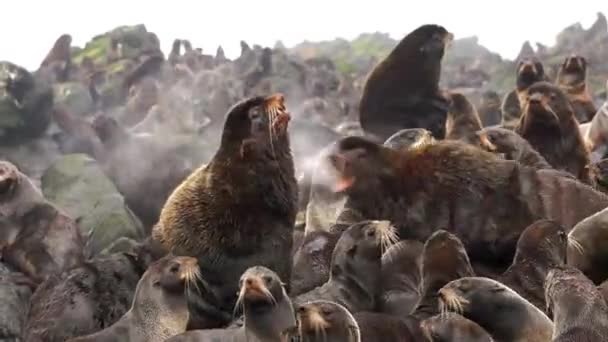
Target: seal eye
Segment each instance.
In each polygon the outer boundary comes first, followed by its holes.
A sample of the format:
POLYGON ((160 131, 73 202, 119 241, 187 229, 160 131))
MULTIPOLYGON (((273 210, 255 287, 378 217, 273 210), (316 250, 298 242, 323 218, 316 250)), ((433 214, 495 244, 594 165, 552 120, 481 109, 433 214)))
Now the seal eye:
POLYGON ((376 234, 375 230, 373 229, 369 229, 371 230, 367 230, 366 235, 366 236, 370 238, 374 238, 376 234))
POLYGON ((180 267, 179 264, 173 264, 170 269, 170 272, 175 273, 179 272, 180 267))
POLYGON ((325 307, 321 307, 321 312, 324 316, 328 316, 332 314, 333 312, 333 310, 331 308, 327 307, 323 306, 325 307))
POLYGON ((261 112, 259 107, 255 107, 249 112, 249 116, 250 120, 258 120, 261 116, 261 112))
POLYGON ((264 282, 264 283, 269 284, 272 282, 272 277, 268 276, 263 276, 262 278, 264 282))
POLYGON ((565 241, 567 237, 566 238, 566 233, 563 231, 559 231, 558 236, 559 234, 560 239, 563 241, 565 241))

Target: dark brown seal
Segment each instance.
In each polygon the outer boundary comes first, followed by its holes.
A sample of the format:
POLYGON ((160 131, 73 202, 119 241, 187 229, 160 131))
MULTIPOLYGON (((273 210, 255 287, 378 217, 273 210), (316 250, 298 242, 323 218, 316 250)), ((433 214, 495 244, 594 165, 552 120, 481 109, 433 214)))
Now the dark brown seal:
POLYGON ((49 276, 69 269, 77 265, 84 260, 83 248, 84 243, 76 222, 47 201, 29 178, 10 162, 0 160, 0 254, 5 262, 28 276, 36 282, 41 282, 49 276))
POLYGON ((293 258, 293 264, 290 296, 296 296, 310 291, 315 288, 323 285, 329 278, 331 266, 331 257, 335 247, 340 237, 340 233, 334 233, 323 230, 314 230, 305 234, 301 245, 296 251, 293 258))
POLYGON ((567 97, 558 87, 546 82, 538 82, 529 87, 527 91, 528 95, 522 100, 522 116, 518 125, 514 130, 524 138, 556 169, 567 171, 585 183, 592 184, 592 178, 589 166, 590 162, 589 153, 578 128, 578 123, 574 115, 573 109, 567 97))
POLYGON ((568 246, 568 237, 563 227, 553 221, 541 220, 534 223, 524 230, 518 241, 517 248, 513 263, 498 280, 516 292, 532 304, 542 311, 546 310, 544 291, 544 284, 548 273, 552 268, 565 265, 568 246))
POLYGON ((52 48, 42 62, 40 67, 44 67, 56 62, 69 63, 70 59, 71 50, 70 50, 72 38, 69 34, 62 34, 55 42, 52 48))
POLYGON ((450 100, 450 105, 448 111, 446 123, 445 138, 453 140, 460 140, 466 142, 472 143, 476 142, 476 132, 482 129, 482 124, 475 106, 461 93, 452 92, 449 96, 450 100))
POLYGON ((329 300, 342 305, 351 312, 368 311, 375 309, 377 299, 381 292, 381 264, 382 250, 396 241, 394 229, 388 221, 364 221, 350 227, 343 233, 335 247, 332 257, 330 278, 325 284, 311 291, 298 296, 293 301, 297 305, 316 300, 329 300))
POLYGON ((492 91, 485 91, 482 95, 480 104, 478 110, 479 115, 481 120, 484 127, 495 126, 500 125, 502 117, 501 108, 501 100, 499 96, 496 92, 492 91))
POLYGON ((189 288, 195 284, 200 275, 195 258, 167 256, 152 264, 139 281, 135 292, 131 309, 114 324, 108 328, 94 334, 69 340, 70 342, 115 341, 144 342, 161 342, 175 335, 185 332, 188 322, 189 314, 186 296, 189 288))
POLYGON ((574 268, 560 267, 550 271, 546 280, 546 295, 547 309, 552 312, 555 326, 553 333, 553 341, 563 342, 574 341, 604 341, 608 333, 608 306, 594 284, 578 270, 574 268))
POLYGON ((411 329, 407 319, 402 319, 397 316, 373 312, 360 312, 353 315, 358 325, 362 342, 410 342, 419 341, 423 336, 417 327, 418 323, 413 320, 408 321, 413 327, 411 329))
POLYGON ((412 315, 421 321, 440 313, 439 300, 439 296, 438 291, 451 281, 465 277, 470 277, 475 275, 464 246, 460 240, 452 234, 443 230, 439 230, 432 235, 425 243, 422 257, 422 280, 421 285, 422 291, 422 295, 412 315))
MULTIPOLYGON (((256 97, 245 100, 232 107, 228 112, 219 149, 211 161, 191 174, 171 195, 162 210, 158 224, 154 227, 152 236, 166 248, 180 255, 190 255, 198 257, 202 273, 209 286, 203 299, 230 317, 235 303, 238 279, 247 268, 257 265, 270 268, 286 281, 290 280, 292 244, 292 235, 297 209, 297 186, 287 130, 289 118, 282 94, 266 97, 256 97)), ((203 329, 205 322, 194 326, 203 329)), ((215 317, 217 313, 201 314, 215 317)))
POLYGON ((382 294, 378 301, 378 307, 381 312, 399 317, 405 317, 413 312, 421 296, 420 284, 422 279, 421 271, 422 255, 424 245, 420 241, 404 240, 390 247, 382 256, 382 294))
POLYGON ((537 169, 552 169, 552 167, 541 154, 532 147, 529 142, 516 133, 510 130, 502 128, 485 128, 477 133, 480 147, 490 152, 501 154, 506 160, 514 160, 524 166, 528 166, 537 169))
POLYGON ((502 126, 511 129, 516 127, 522 112, 522 105, 521 100, 527 96, 527 89, 534 83, 546 80, 543 64, 540 61, 534 58, 525 58, 518 62, 516 70, 516 88, 510 92, 505 96, 501 107, 502 113, 502 126))
POLYGON ((543 342, 550 341, 553 333, 553 325, 551 321, 545 314, 514 291, 493 279, 478 277, 466 277, 450 282, 439 291, 442 310, 447 310, 461 314, 466 318, 478 324, 488 332, 495 341, 529 342, 543 342))
POLYGON ((138 281, 149 265, 162 256, 156 248, 147 242, 136 244, 127 252, 98 257, 88 261, 64 274, 51 277, 38 286, 33 296, 24 336, 25 341, 62 342, 70 338, 91 334, 106 328, 110 326, 121 318, 130 308, 138 281))
POLYGON ((421 328, 428 342, 446 342, 450 341, 477 342, 494 342, 491 336, 480 326, 476 323, 458 314, 450 312, 428 318, 421 323, 421 328))
POLYGON ((282 341, 290 342, 294 340, 289 338, 296 338, 296 341, 309 342, 361 342, 361 338, 358 324, 353 316, 346 308, 339 304, 333 302, 320 300, 307 303, 297 308, 297 314, 298 328, 287 330, 282 341))
POLYGON ((597 110, 587 87, 586 76, 587 78, 587 61, 583 56, 571 55, 564 60, 559 69, 556 82, 560 88, 564 91, 573 107, 575 116, 578 122, 583 123, 591 121, 596 114, 597 110))
POLYGON ((372 134, 383 140, 399 130, 405 128, 424 128, 430 131, 435 138, 440 139, 445 136, 445 123, 448 106, 448 101, 439 89, 438 85, 441 69, 441 63, 446 46, 452 40, 452 35, 444 27, 436 25, 423 25, 410 33, 399 43, 387 57, 374 68, 366 81, 360 103, 360 122, 365 132, 372 134))
POLYGON ((240 287, 237 305, 242 308, 244 315, 244 326, 239 328, 200 330, 189 331, 168 340, 168 342, 207 341, 245 342, 253 340, 261 342, 280 342, 282 332, 296 324, 294 311, 290 300, 280 279, 276 273, 264 267, 255 266, 248 269, 241 277, 239 283, 240 287))

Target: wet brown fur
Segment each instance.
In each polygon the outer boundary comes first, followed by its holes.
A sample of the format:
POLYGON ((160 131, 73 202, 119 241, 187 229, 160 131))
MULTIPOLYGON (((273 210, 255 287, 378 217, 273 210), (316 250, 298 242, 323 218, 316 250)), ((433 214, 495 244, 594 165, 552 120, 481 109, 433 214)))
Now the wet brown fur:
POLYGON ((475 106, 462 94, 458 93, 450 93, 450 105, 447 116, 446 127, 446 139, 459 140, 466 142, 473 143, 476 141, 475 131, 476 132, 482 129, 482 124, 475 106))
POLYGON ((571 103, 578 122, 583 123, 591 121, 595 115, 597 111, 592 98, 587 87, 586 76, 587 78, 587 62, 585 58, 581 56, 573 55, 566 58, 560 67, 557 77, 556 83, 566 94, 571 103))

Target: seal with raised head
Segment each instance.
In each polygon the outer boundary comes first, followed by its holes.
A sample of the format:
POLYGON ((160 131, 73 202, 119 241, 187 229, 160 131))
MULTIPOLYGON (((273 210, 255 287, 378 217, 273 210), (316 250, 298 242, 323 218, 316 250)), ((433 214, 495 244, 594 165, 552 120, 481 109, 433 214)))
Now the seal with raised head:
POLYGON ((435 138, 442 139, 445 135, 445 123, 449 102, 440 90, 438 85, 440 77, 442 59, 447 45, 452 39, 453 35, 440 25, 423 25, 410 33, 399 43, 387 57, 374 68, 366 81, 360 103, 360 120, 363 130, 376 136, 382 140, 386 139, 398 130, 406 128, 424 128, 430 131, 435 138))
POLYGON ((250 268, 241 276, 240 283, 239 297, 236 305, 242 309, 244 314, 244 326, 238 328, 201 330, 189 331, 168 340, 170 342, 206 341, 244 342, 254 340, 260 342, 280 342, 282 332, 296 324, 294 310, 281 280, 276 273, 262 266, 255 266, 250 268))
POLYGON ((456 313, 449 312, 426 319, 420 323, 422 331, 428 342, 466 342, 494 342, 491 336, 480 326, 476 323, 456 313))
POLYGON ((586 76, 587 78, 587 61, 583 56, 571 55, 564 60, 559 69, 556 82, 559 87, 564 91, 573 107, 575 116, 579 123, 585 123, 591 121, 596 114, 597 110, 587 87, 586 76))
POLYGON ((522 100, 522 115, 519 123, 515 130, 519 134, 524 138, 556 169, 567 171, 582 181, 589 184, 593 182, 589 166, 590 162, 589 153, 578 128, 578 123, 574 115, 573 109, 566 95, 557 87, 547 82, 538 82, 529 87, 527 91, 528 95, 522 100))
POLYGON ((422 257, 424 246, 420 241, 405 240, 397 243, 389 248, 382 256, 382 294, 378 300, 378 311, 398 317, 404 317, 411 314, 420 299, 421 295, 420 283, 422 279, 421 270, 422 257))
POLYGON ((480 147, 490 152, 501 154, 505 159, 516 161, 522 165, 531 167, 537 169, 551 169, 553 168, 540 153, 533 148, 528 141, 523 138, 518 134, 511 130, 501 128, 494 127, 490 128, 485 128, 477 133, 480 147))
POLYGON ((553 323, 545 314, 511 289, 492 279, 480 277, 466 277, 450 282, 439 291, 441 310, 456 312, 468 319, 478 324, 488 332, 495 341, 529 342, 544 342, 551 341, 553 330, 553 323))
POLYGON ((608 306, 594 284, 578 270, 574 268, 560 267, 551 270, 548 274, 545 287, 547 310, 553 313, 554 328, 552 341, 560 342, 579 341, 604 341, 608 333, 608 306))
POLYGON ((374 310, 376 306, 376 301, 381 292, 382 287, 381 280, 381 265, 382 250, 397 241, 394 229, 389 221, 363 221, 348 228, 339 239, 332 256, 331 269, 329 280, 323 285, 299 296, 294 299, 294 303, 297 305, 316 300, 330 300, 343 306, 351 312, 366 311, 374 310))
POLYGON ((111 326, 94 334, 67 340, 71 342, 102 342, 109 341, 144 342, 162 342, 171 337, 186 331, 189 315, 187 297, 188 289, 195 284, 200 275, 195 258, 187 257, 176 257, 169 255, 155 262, 148 268, 139 281, 136 288, 132 305, 129 311, 111 326))
POLYGON ((450 100, 450 104, 447 115, 445 139, 458 140, 470 143, 476 142, 477 138, 475 134, 478 131, 483 127, 477 111, 474 105, 461 93, 452 92, 449 96, 450 100))
POLYGON ((421 285, 422 291, 422 295, 412 315, 421 321, 440 313, 439 300, 438 291, 451 281, 465 277, 471 277, 475 275, 464 246, 460 240, 455 235, 443 230, 437 231, 426 241, 422 255, 422 280, 421 285))
POLYGON ((105 256, 101 256, 85 262, 82 265, 60 275, 52 276, 38 286, 33 296, 25 329, 24 340, 34 342, 62 342, 68 339, 95 333, 110 326, 120 319, 130 308, 138 281, 150 264, 163 256, 162 252, 152 244, 149 239, 142 243, 137 243, 127 252, 120 252, 105 256))
POLYGON ((320 300, 311 302, 296 307, 298 324, 297 329, 290 329, 285 331, 282 342, 298 341, 307 342, 361 342, 361 337, 358 324, 354 317, 346 308, 339 304, 329 301, 320 300))
POLYGON ((545 280, 548 273, 552 268, 565 265, 566 261, 568 245, 568 239, 566 231, 558 223, 548 220, 540 220, 527 227, 519 238, 513 264, 497 279, 502 283, 510 288, 541 310, 546 310, 544 291, 545 280))
POLYGON ((84 243, 76 222, 59 210, 44 198, 41 192, 32 182, 27 175, 23 174, 16 166, 9 162, 0 160, 0 254, 3 260, 38 283, 50 276, 72 268, 84 260, 84 243))
MULTIPOLYGON (((247 268, 258 265, 272 269, 285 281, 289 281, 292 264, 292 234, 296 218, 298 190, 287 130, 289 115, 284 104, 284 96, 278 95, 250 98, 235 105, 228 111, 219 149, 210 162, 192 173, 170 196, 162 210, 158 224, 154 227, 152 236, 166 248, 179 255, 190 255, 198 258, 202 274, 210 287, 201 299, 230 317, 235 304, 239 278, 247 268)), ((205 317, 216 317, 217 313, 204 311, 201 315, 201 323, 192 325, 197 328, 212 328, 204 323, 205 317)))
POLYGON ((522 112, 522 99, 527 96, 527 89, 534 83, 546 80, 546 77, 542 63, 538 60, 534 58, 525 58, 518 62, 516 70, 516 88, 510 92, 505 96, 501 107, 502 115, 502 125, 503 127, 512 129, 516 127, 522 112))

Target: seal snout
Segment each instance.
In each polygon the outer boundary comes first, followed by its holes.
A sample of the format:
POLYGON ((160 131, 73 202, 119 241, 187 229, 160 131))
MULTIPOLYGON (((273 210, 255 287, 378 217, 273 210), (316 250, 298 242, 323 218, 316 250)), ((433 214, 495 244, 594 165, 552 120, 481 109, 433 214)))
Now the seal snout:
POLYGON ((285 105, 285 98, 283 94, 278 93, 268 96, 265 100, 264 105, 266 109, 270 116, 270 120, 272 127, 273 131, 280 132, 285 132, 291 117, 285 105))

